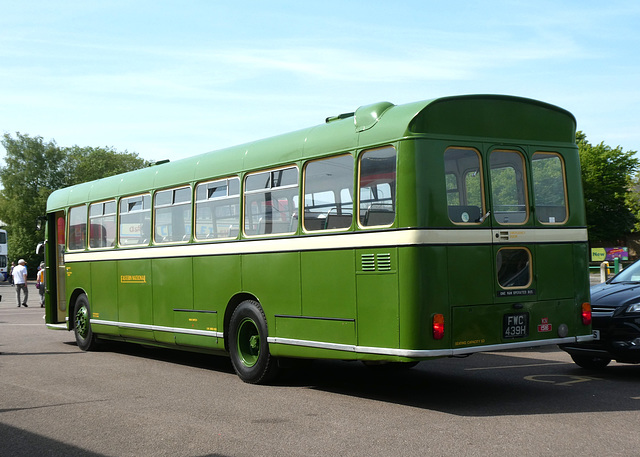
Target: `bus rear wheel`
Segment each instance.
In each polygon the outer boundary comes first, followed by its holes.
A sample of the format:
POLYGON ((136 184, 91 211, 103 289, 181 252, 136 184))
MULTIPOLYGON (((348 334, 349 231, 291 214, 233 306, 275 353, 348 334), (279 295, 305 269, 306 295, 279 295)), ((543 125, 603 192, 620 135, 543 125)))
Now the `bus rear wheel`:
POLYGON ((74 332, 77 345, 81 350, 86 351, 94 350, 96 348, 97 344, 96 338, 91 329, 90 322, 90 310, 88 298, 85 294, 81 294, 76 300, 74 307, 73 317, 74 321, 74 332))
POLYGON ((239 377, 245 382, 253 384, 266 383, 275 376, 277 369, 277 362, 270 354, 267 341, 268 333, 265 314, 258 302, 251 300, 245 300, 234 311, 231 317, 229 327, 229 352, 234 369, 239 377))

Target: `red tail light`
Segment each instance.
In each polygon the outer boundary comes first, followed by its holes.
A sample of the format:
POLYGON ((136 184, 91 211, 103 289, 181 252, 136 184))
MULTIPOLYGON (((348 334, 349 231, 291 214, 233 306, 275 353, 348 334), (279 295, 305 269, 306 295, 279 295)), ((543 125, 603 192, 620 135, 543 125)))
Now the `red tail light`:
POLYGON ((444 318, 443 314, 435 314, 433 317, 432 327, 433 329, 433 338, 437 340, 444 338, 444 318))
POLYGON ((582 321, 584 325, 591 325, 592 322, 591 307, 590 303, 583 303, 582 306, 582 321))

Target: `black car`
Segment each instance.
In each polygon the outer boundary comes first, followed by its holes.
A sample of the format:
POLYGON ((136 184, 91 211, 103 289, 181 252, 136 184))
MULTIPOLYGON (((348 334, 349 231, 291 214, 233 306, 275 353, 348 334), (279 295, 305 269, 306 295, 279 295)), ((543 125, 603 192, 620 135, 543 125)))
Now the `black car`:
POLYGON ((583 368, 597 369, 606 367, 612 359, 625 363, 640 363, 640 259, 606 282, 591 287, 592 326, 597 339, 586 343, 573 343, 559 346, 570 354, 574 362, 583 368))

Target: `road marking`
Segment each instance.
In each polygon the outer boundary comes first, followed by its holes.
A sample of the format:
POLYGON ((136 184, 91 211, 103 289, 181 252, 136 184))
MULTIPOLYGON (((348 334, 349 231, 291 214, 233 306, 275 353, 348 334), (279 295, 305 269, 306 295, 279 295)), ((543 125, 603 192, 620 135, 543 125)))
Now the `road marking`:
POLYGON ((532 367, 547 366, 562 365, 573 364, 570 362, 552 362, 548 363, 527 364, 517 365, 512 365, 492 367, 484 367, 470 368, 466 368, 465 371, 491 370, 498 369, 508 369, 515 368, 532 367))
POLYGON ((588 376, 566 375, 558 375, 553 374, 549 375, 530 375, 523 378, 530 381, 548 383, 565 386, 588 381, 601 380, 598 378, 588 376), (543 378, 569 378, 569 381, 560 382, 556 380, 542 379, 543 378))
POLYGON ((38 326, 43 327, 45 326, 41 323, 36 324, 20 323, 14 323, 0 322, 0 325, 9 326, 38 326))

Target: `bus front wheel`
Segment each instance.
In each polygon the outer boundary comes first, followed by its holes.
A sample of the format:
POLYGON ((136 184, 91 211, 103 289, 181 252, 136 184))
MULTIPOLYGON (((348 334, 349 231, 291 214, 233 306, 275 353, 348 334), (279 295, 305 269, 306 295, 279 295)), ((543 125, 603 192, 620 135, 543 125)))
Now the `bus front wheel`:
POLYGON ((86 351, 94 350, 97 345, 96 339, 91 329, 90 322, 90 310, 88 298, 85 294, 81 294, 76 300, 73 313, 75 338, 78 346, 81 350, 86 351))
POLYGON ((245 300, 234 311, 231 317, 229 327, 229 352, 234 369, 239 377, 245 382, 253 384, 266 383, 275 376, 277 368, 277 362, 270 354, 267 341, 268 334, 265 314, 258 302, 251 300, 245 300))

